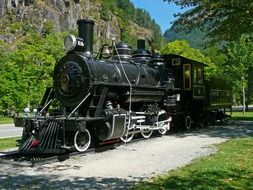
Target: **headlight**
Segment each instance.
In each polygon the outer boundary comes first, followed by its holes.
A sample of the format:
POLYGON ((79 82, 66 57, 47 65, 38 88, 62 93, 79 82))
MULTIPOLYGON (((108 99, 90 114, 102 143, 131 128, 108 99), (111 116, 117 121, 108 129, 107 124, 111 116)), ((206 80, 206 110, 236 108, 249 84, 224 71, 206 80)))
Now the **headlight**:
POLYGON ((65 38, 64 45, 65 49, 69 52, 75 49, 77 44, 77 40, 75 36, 73 35, 69 35, 65 38))

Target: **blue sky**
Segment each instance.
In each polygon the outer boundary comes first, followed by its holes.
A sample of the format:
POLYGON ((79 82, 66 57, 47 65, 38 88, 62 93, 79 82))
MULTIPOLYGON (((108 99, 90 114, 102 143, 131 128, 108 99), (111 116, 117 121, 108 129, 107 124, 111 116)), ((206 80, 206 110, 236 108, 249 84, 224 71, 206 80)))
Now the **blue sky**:
POLYGON ((134 5, 137 8, 141 8, 147 10, 150 14, 150 15, 160 26, 163 33, 169 28, 170 28, 171 24, 172 21, 175 20, 174 14, 180 12, 184 12, 189 9, 182 9, 178 6, 172 3, 168 4, 170 3, 163 2, 163 0, 130 0, 134 5))

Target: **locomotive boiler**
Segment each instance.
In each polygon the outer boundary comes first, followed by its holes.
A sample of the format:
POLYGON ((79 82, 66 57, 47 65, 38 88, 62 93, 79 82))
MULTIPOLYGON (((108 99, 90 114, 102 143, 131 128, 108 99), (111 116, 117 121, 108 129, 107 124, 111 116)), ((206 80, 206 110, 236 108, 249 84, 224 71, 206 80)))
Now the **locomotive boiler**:
POLYGON ((170 128, 171 117, 170 116, 170 107, 175 100, 172 91, 174 88, 174 80, 171 71, 157 54, 152 55, 149 51, 145 49, 145 41, 139 40, 137 44, 137 50, 132 52, 132 48, 128 44, 121 42, 117 43, 113 40, 111 45, 104 45, 95 58, 93 51, 93 28, 94 22, 90 20, 77 20, 79 36, 77 37, 70 35, 66 38, 64 43, 67 53, 56 65, 53 72, 53 86, 47 89, 39 107, 39 112, 33 117, 15 117, 15 125, 23 128, 22 142, 19 148, 19 152, 30 153, 54 153, 65 152, 73 149, 80 152, 84 152, 90 147, 116 139, 120 139, 124 142, 128 142, 133 138, 134 134, 139 133, 145 138, 149 138, 155 130, 164 135, 170 128))

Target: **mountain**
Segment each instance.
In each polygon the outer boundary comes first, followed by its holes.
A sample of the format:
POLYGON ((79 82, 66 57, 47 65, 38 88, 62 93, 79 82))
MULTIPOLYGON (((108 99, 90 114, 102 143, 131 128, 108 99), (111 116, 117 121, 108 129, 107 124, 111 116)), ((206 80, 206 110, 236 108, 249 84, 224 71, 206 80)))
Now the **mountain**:
POLYGON ((199 49, 203 49, 205 41, 206 32, 203 31, 198 28, 195 28, 190 31, 188 31, 181 25, 176 23, 176 24, 174 23, 170 29, 166 30, 163 36, 165 36, 163 37, 169 41, 169 42, 177 40, 185 40, 189 43, 191 47, 199 49))
POLYGON ((95 38, 95 47, 99 47, 103 43, 108 42, 113 37, 115 37, 117 41, 123 40, 133 45, 138 37, 143 36, 158 46, 162 37, 161 31, 159 25, 152 20, 148 12, 141 9, 135 9, 132 3, 128 0, 0 0, 0 39, 6 43, 11 44, 31 32, 36 32, 43 35, 51 32, 66 31, 76 31, 76 21, 81 18, 94 20, 95 22, 94 34, 95 38))

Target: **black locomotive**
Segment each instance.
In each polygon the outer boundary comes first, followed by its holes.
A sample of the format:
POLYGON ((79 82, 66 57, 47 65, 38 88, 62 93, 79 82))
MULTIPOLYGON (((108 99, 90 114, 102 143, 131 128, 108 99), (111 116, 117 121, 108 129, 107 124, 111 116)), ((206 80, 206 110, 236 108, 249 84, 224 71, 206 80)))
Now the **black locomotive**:
POLYGON ((183 121, 186 128, 190 129, 192 122, 199 123, 203 122, 210 118, 217 119, 218 114, 221 120, 225 112, 220 110, 231 106, 231 90, 214 88, 204 82, 204 64, 175 55, 165 55, 153 54, 145 48, 145 40, 137 40, 137 50, 133 51, 130 46, 122 42, 118 43, 112 42, 112 45, 104 45, 97 56, 93 56, 93 28, 94 22, 90 20, 78 20, 79 38, 69 34, 64 43, 68 53, 56 64, 53 75, 53 87, 47 88, 38 112, 34 117, 15 117, 15 125, 23 128, 22 142, 18 150, 23 153, 60 153, 72 150, 83 152, 93 145, 109 142, 116 139, 120 139, 124 142, 129 142, 137 132, 145 138, 149 138, 154 130, 163 135, 170 129, 172 119, 175 126, 179 121, 183 121))

